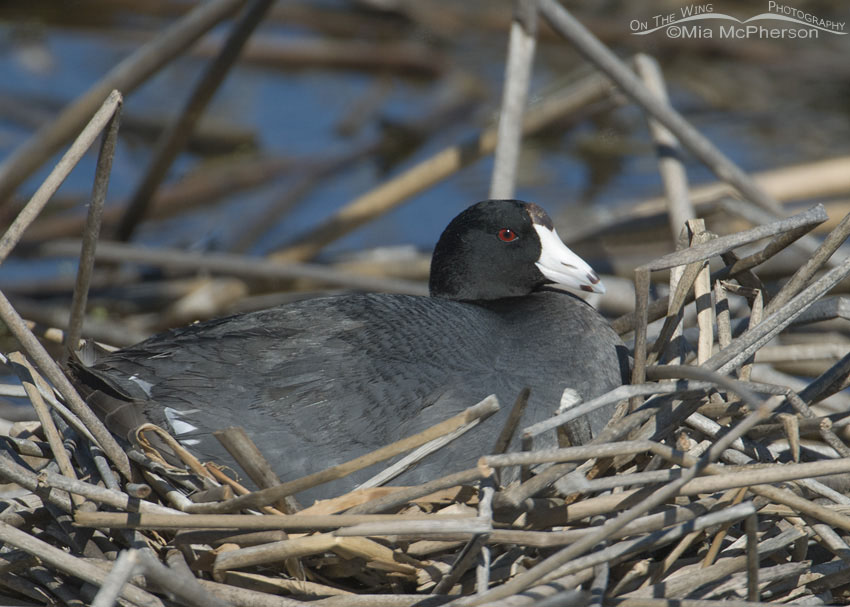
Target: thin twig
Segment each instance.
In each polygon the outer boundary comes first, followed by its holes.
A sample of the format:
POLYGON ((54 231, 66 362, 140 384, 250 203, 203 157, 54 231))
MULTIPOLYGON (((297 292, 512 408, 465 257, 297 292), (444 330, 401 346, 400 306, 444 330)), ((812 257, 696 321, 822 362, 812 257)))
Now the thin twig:
POLYGON ((73 292, 67 331, 64 336, 65 354, 66 360, 77 349, 81 334, 95 258, 95 251, 101 227, 102 214, 105 204, 112 164, 116 146, 122 105, 122 100, 119 95, 119 102, 106 126, 98 157, 91 200, 84 230, 75 285, 73 292))
MULTIPOLYGON (((206 271, 217 274, 238 276, 244 278, 287 280, 305 278, 343 287, 367 291, 399 292, 427 296, 427 286, 419 282, 399 279, 357 275, 318 264, 262 260, 252 256, 221 253, 202 253, 163 247, 151 247, 106 241, 100 241, 95 255, 99 261, 114 262, 130 262, 192 272, 206 271)), ((79 240, 63 239, 44 243, 39 246, 42 254, 48 256, 61 256, 74 255, 79 249, 79 240)))
POLYGON ((49 354, 28 328, 25 322, 17 313, 7 298, 0 291, 0 316, 14 336, 18 339, 32 359, 64 398, 74 413, 81 419, 96 438, 100 446, 125 478, 130 479, 131 473, 128 458, 111 434, 81 398, 64 374, 49 354))
POLYGON ((239 20, 233 26, 226 41, 216 57, 203 72, 178 116, 159 137, 148 165, 116 229, 116 239, 122 241, 129 240, 138 224, 144 217, 154 193, 166 175, 169 168, 187 143, 196 125, 203 115, 205 109, 231 69, 248 39, 264 17, 273 0, 253 0, 239 20))
POLYGON ((642 266, 652 271, 664 270, 679 265, 688 264, 705 260, 759 240, 808 226, 813 227, 827 220, 828 216, 823 206, 818 204, 803 212, 768 224, 757 226, 748 230, 715 238, 704 243, 665 255, 642 266))
POLYGON ((139 550, 131 549, 121 552, 103 582, 100 589, 92 602, 90 607, 113 607, 122 590, 137 573, 142 569, 139 559, 139 550))
MULTIPOLYGON (((59 433, 47 407, 36 386, 36 372, 24 357, 18 352, 14 352, 9 355, 9 360, 14 363, 14 370, 20 379, 35 410, 54 457, 62 474, 76 481, 77 476, 59 433)), ((82 501, 77 495, 72 495, 72 500, 78 507, 82 501)))
POLYGON ((642 107, 676 136, 682 144, 705 163, 719 178, 732 184, 748 199, 778 216, 782 214, 780 204, 748 176, 713 144, 664 101, 659 99, 606 47, 563 7, 554 0, 539 0, 540 11, 553 28, 569 40, 588 60, 592 62, 618 85, 622 91, 642 107))
MULTIPOLYGON (((15 528, 0 521, 0 540, 7 544, 27 551, 51 566, 90 583, 101 586, 105 583, 107 575, 101 568, 87 562, 15 528)), ((123 585, 120 590, 119 595, 141 606, 162 607, 162 602, 153 595, 132 585, 123 585)))
POLYGON ((848 214, 841 221, 830 233, 815 252, 794 274, 783 286, 767 306, 764 314, 769 315, 784 305, 803 288, 832 255, 846 240, 850 234, 850 214, 848 214))
POLYGON ((144 529, 213 529, 217 528, 247 530, 282 529, 290 531, 321 530, 333 530, 339 528, 378 522, 395 523, 412 522, 468 522, 477 520, 472 516, 453 517, 448 515, 402 514, 383 515, 379 514, 342 514, 320 515, 297 514, 289 515, 266 515, 194 514, 124 513, 102 512, 76 512, 74 524, 89 527, 144 529))
MULTIPOLYGON (((5 260, 18 242, 26 229, 37 217, 55 192, 110 121, 122 101, 121 94, 113 90, 107 97, 48 176, 43 182, 0 239, 0 263, 5 260)), ((2 191, 4 170, 15 158, 14 156, 0 165, 0 191, 2 191)), ((0 202, 4 198, 0 194, 0 202)))
POLYGON ((177 597, 185 604, 197 607, 228 607, 229 603, 213 595, 200 585, 194 575, 187 571, 166 567, 155 558, 151 550, 141 550, 138 555, 139 560, 143 568, 146 578, 168 593, 177 597))
MULTIPOLYGON (((678 142, 673 134, 656 120, 650 118, 648 122, 651 134, 656 147, 660 174, 662 178, 668 203, 669 221, 674 241, 687 221, 695 218, 696 214, 690 200, 687 176, 681 157, 681 152, 678 142)), ((660 66, 654 58, 648 55, 640 53, 634 57, 635 69, 649 90, 665 105, 669 105, 669 100, 660 66)))
MULTIPOLYGON (((497 138, 496 128, 490 128, 467 141, 444 149, 427 159, 350 202, 313 230, 302 236, 291 246, 273 255, 273 259, 281 261, 304 261, 313 258, 325 246, 355 229, 394 208, 415 194, 429 187, 495 149, 497 138)), ((553 122, 609 96, 611 86, 605 77, 595 75, 582 80, 545 100, 538 106, 533 106, 526 112, 521 131, 526 136, 537 132, 553 122)))
POLYGON ((758 517, 755 513, 745 519, 745 526, 747 542, 747 599, 751 601, 759 601, 759 561, 757 531, 758 531, 758 517))
POLYGON ((195 513, 220 513, 265 505, 324 483, 341 478, 356 471, 422 445, 475 419, 493 414, 498 408, 498 400, 492 395, 483 401, 461 413, 435 425, 425 431, 401 440, 349 461, 316 473, 266 489, 218 503, 202 504, 193 504, 188 511, 195 513))
POLYGON ((420 485, 397 490, 383 497, 374 499, 349 509, 347 514, 361 514, 385 512, 416 499, 446 488, 473 483, 493 473, 491 468, 480 465, 474 468, 448 475, 420 485))
POLYGON ((787 302, 786 305, 774 312, 753 328, 749 330, 727 347, 711 357, 704 365, 708 368, 717 370, 721 373, 726 373, 738 366, 789 324, 809 306, 831 289, 850 273, 850 256, 787 302))
POLYGON ((497 130, 497 143, 494 155, 494 164, 491 179, 489 199, 513 199, 516 183, 516 176, 521 146, 521 127, 531 76, 537 33, 537 6, 535 0, 514 0, 514 16, 511 27, 506 65, 502 103, 497 130))
MULTIPOLYGON (((543 582, 607 562, 638 551, 664 545, 681 537, 688 533, 730 520, 740 520, 754 513, 755 509, 752 503, 746 503, 705 515, 688 522, 677 525, 664 530, 651 533, 644 537, 620 542, 610 547, 566 561, 537 578, 543 582)), ((488 604, 484 599, 491 600, 499 594, 510 595, 499 591, 514 580, 521 578, 523 573, 508 582, 484 595, 479 595, 470 599, 460 599, 455 603, 463 606, 488 604)))
MULTIPOLYGON (((676 597, 685 596, 704 585, 723 578, 737 571, 746 569, 748 556, 744 555, 737 557, 732 557, 721 560, 709 567, 702 569, 679 570, 677 575, 655 585, 646 587, 630 593, 625 596, 640 599, 661 596, 676 597)), ((798 528, 792 527, 778 535, 759 543, 757 555, 761 558, 784 548, 806 534, 798 528)), ((749 606, 763 605, 763 603, 748 602, 749 606)))
MULTIPOLYGON (((657 270, 667 269, 680 265, 707 259, 727 252, 733 249, 766 237, 793 232, 794 236, 800 236, 806 226, 814 227, 828 218, 822 206, 817 205, 803 213, 746 231, 714 239, 705 245, 689 248, 669 254, 635 270, 636 274, 644 269, 657 270)), ((646 318, 646 322, 652 322, 664 316, 667 312, 669 305, 667 297, 663 297, 651 303, 645 315, 639 318, 646 318)), ((636 328, 636 313, 630 313, 612 321, 612 327, 620 334, 624 334, 636 328)), ((735 275, 741 274, 765 260, 757 254, 735 262, 735 275)), ((712 274, 711 281, 732 276, 728 267, 712 274)), ((791 244, 783 237, 784 246, 791 244)), ((635 354, 636 362, 638 358, 637 348, 635 354)), ((641 308, 635 308, 638 313, 641 308)))
MULTIPOLYGON (((491 600, 502 598, 523 590, 558 569, 566 563, 577 558, 595 545, 637 518, 679 492, 682 486, 693 478, 720 455, 731 443, 768 415, 771 405, 769 401, 758 406, 756 410, 713 444, 711 448, 692 467, 685 470, 680 478, 655 491, 640 503, 602 525, 597 532, 564 549, 502 585, 487 592, 470 602, 464 601, 464 605, 479 605, 491 600)), ((722 385, 728 385, 748 401, 759 402, 756 398, 740 385, 736 386, 729 380, 716 374, 712 379, 722 385)))

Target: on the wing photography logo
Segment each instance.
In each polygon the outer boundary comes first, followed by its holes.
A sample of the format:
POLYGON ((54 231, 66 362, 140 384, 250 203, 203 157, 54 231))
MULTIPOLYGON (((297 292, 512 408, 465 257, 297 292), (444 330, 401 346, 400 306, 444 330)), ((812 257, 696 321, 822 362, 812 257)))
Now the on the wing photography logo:
POLYGON ((846 35, 845 22, 822 18, 810 12, 772 0, 767 2, 767 11, 742 20, 727 14, 715 12, 712 4, 692 4, 681 7, 678 11, 655 15, 647 19, 634 19, 630 21, 629 27, 633 35, 646 35, 659 32, 670 38, 691 39, 751 39, 817 39, 822 36, 835 35, 846 35))

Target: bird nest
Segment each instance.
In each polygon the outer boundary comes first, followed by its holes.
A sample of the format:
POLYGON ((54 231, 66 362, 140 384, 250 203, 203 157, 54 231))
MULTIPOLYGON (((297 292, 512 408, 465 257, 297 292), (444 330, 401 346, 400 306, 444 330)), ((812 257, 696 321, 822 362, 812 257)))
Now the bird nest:
MULTIPOLYGON (((634 381, 589 402, 571 403, 567 392, 559 416, 526 429, 509 420, 492 453, 482 453, 477 466, 418 486, 364 488, 296 511, 289 498, 301 491, 411 451, 426 456, 500 406, 493 396, 428 430, 341 465, 281 485, 245 433, 233 428, 219 436, 261 490, 248 491, 227 471, 183 453, 185 470, 164 464, 153 449, 123 451, 90 412, 11 306, 3 305, 3 317, 28 354, 10 353, 6 361, 18 376, 41 421, 18 424, 5 440, 0 475, 20 489, 2 502, 0 565, 5 592, 39 602, 112 604, 115 599, 137 604, 333 605, 542 604, 665 604, 673 600, 809 602, 841 600, 850 578, 848 559, 850 453, 845 413, 831 413, 821 405, 832 398, 836 410, 846 412, 850 355, 802 387, 751 378, 754 359, 788 327, 843 316, 844 298, 823 298, 850 270, 850 261, 831 262, 831 255, 847 236, 849 220, 842 221, 768 302, 753 269, 788 246, 806 246, 804 234, 826 218, 821 207, 729 236, 713 237, 689 222, 691 245, 636 270, 636 312, 613 322, 622 335, 634 334, 634 381), (594 408, 619 402, 616 418, 589 445, 535 450, 535 438, 594 408), (649 275, 671 269, 671 296, 648 302, 649 275), (519 466, 521 481, 500 486, 499 470, 519 466), (502 453, 514 436, 521 438, 522 452, 502 453), (744 257, 735 249, 766 242, 744 257)), ((528 395, 523 393, 512 406, 519 413, 528 395)), ((149 430, 181 447, 159 428, 149 430)))

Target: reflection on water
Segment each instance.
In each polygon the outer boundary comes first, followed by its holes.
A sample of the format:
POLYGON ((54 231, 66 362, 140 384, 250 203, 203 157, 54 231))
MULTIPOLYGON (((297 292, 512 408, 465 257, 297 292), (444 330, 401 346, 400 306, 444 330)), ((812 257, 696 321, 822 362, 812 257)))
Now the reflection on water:
MULTIPOLYGON (((302 188, 251 247, 256 253, 278 247, 391 176, 491 123, 501 95, 509 2, 473 3, 477 11, 431 0, 407 17, 351 10, 347 4, 308 2, 275 9, 258 34, 263 44, 232 72, 214 99, 190 149, 171 168, 170 184, 199 173, 212 174, 255 157, 294 159, 295 168, 220 195, 212 195, 188 212, 145 224, 136 237, 142 241, 194 248, 233 249, 244 227, 295 188, 302 188), (302 176, 327 159, 360 147, 369 150, 306 187, 302 176), (420 117, 433 115, 435 123, 422 125, 420 117)), ((627 27, 636 9, 577 14, 624 58, 641 49, 655 54, 662 63, 673 104, 744 169, 757 170, 808 161, 847 152, 847 36, 805 40, 675 40, 660 34, 633 36, 627 27)), ((74 12, 53 3, 7 10, 0 61, 0 155, 5 156, 122 59, 177 17, 186 4, 174 1, 144 8, 112 3, 109 9, 93 1, 76 3, 74 12)), ((655 156, 642 112, 627 104, 596 108, 527 142, 521 165, 518 197, 539 201, 556 216, 570 210, 573 221, 591 220, 599 210, 660 194, 655 156)), ((127 98, 121 139, 113 168, 109 199, 115 206, 131 194, 149 157, 156 132, 177 112, 226 28, 217 28, 214 38, 170 65, 127 98)), ((406 243, 429 248, 449 217, 487 193, 491 163, 487 157, 421 193, 402 206, 329 246, 328 252, 406 243)), ((575 78, 583 64, 570 47, 543 28, 531 90, 533 100, 575 78)), ((94 159, 90 154, 61 188, 53 205, 76 205, 76 215, 90 190, 94 159)), ((21 261, 4 265, 1 278, 7 282, 44 269, 21 261)), ((686 161, 692 183, 712 180, 713 176, 695 160, 686 161)), ((30 178, 18 193, 22 200, 44 179, 49 165, 30 178)), ((729 11, 742 15, 759 3, 736 3, 729 11)), ((639 17, 657 13, 649 3, 641 6, 639 17)))

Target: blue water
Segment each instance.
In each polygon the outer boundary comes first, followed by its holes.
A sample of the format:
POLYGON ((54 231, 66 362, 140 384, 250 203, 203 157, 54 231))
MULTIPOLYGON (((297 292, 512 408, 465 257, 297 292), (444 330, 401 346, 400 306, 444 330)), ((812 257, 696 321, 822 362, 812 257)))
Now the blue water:
MULTIPOLYGON (((517 196, 539 202, 557 217, 565 217, 586 193, 590 175, 609 168, 607 178, 582 203, 580 216, 661 193, 654 154, 642 113, 628 104, 606 117, 607 126, 585 121, 554 139, 527 142, 517 196), (613 150, 589 163, 579 150, 602 137, 614 142, 613 150)), ((312 69, 282 71, 241 66, 231 74, 206 113, 213 119, 254 129, 262 152, 297 157, 317 157, 352 143, 334 132, 340 118, 375 85, 375 74, 312 69)), ((367 158, 312 190, 291 214, 270 230, 254 249, 259 253, 285 243, 321 221, 349 201, 441 149, 465 138, 483 125, 500 100, 506 37, 474 34, 446 51, 463 68, 481 77, 489 101, 467 121, 433 133, 413 155, 385 174, 367 158)), ((131 51, 136 43, 54 27, 38 30, 42 37, 36 41, 53 63, 44 73, 26 68, 13 37, 14 26, 6 25, 0 55, 0 93, 41 97, 65 103, 81 93, 131 51)), ((734 107, 734 100, 721 110, 712 109, 695 94, 673 80, 669 83, 675 106, 696 109, 687 117, 746 170, 759 170, 844 152, 847 138, 835 133, 833 144, 820 149, 804 138, 791 138, 776 117, 765 122, 765 113, 734 107)), ((457 174, 410 199, 401 206, 328 247, 326 255, 366 247, 409 244, 430 249, 449 219, 470 203, 487 197, 492 160, 485 157, 457 174)), ((174 219, 144 225, 136 238, 143 242, 194 248, 205 247, 227 250, 247 218, 260 216, 266 205, 286 190, 286 179, 174 219)), ((188 56, 175 63, 126 98, 125 113, 172 115, 180 108, 188 88, 204 65, 202 60, 188 56)), ((435 102, 436 82, 391 77, 389 91, 380 108, 380 115, 402 120, 424 114, 435 102)), ((150 154, 148 145, 134 138, 121 138, 113 166, 109 199, 116 200, 130 195, 150 154)), ((5 284, 49 272, 67 270, 68 266, 9 260, 0 269, 0 282, 5 284)), ((88 196, 96 160, 91 152, 62 185, 59 196, 88 196)), ((28 138, 28 130, 0 115, 0 158, 7 155, 28 138)), ((565 77, 562 68, 538 59, 533 95, 548 88, 552 79, 565 77)), ((693 158, 685 158, 692 184, 713 180, 712 174, 693 158)), ((183 154, 172 170, 172 180, 189 171, 201 159, 183 154)), ((52 167, 52 162, 27 181, 19 193, 30 195, 52 167)), ((378 131, 371 117, 354 138, 369 137, 378 131)))

